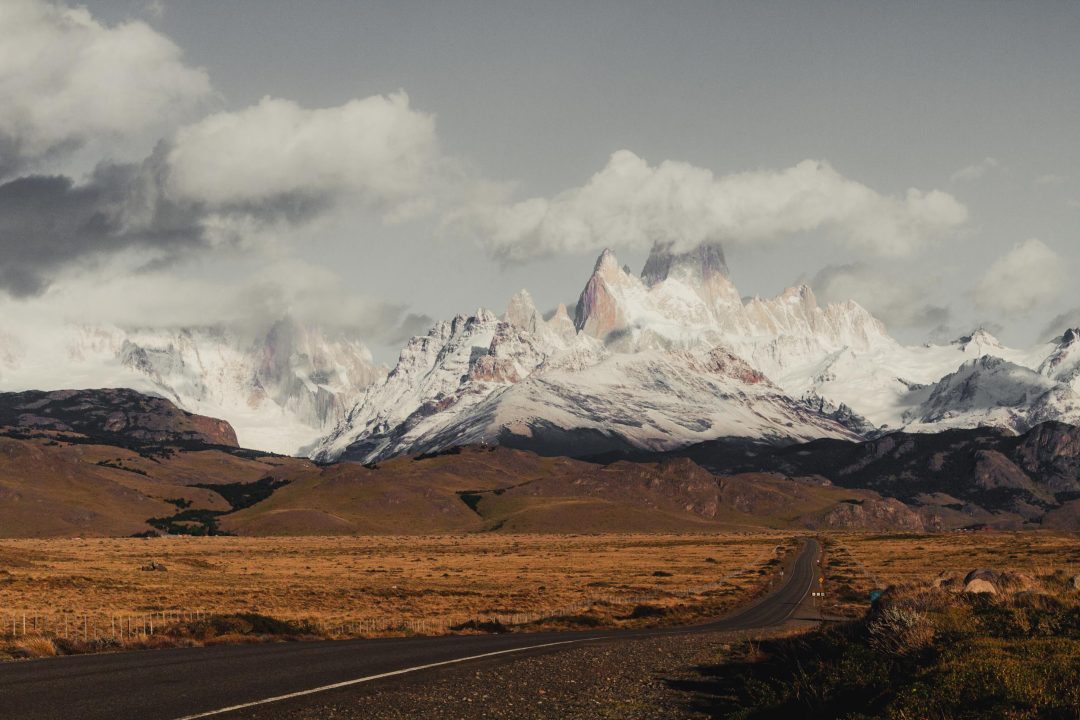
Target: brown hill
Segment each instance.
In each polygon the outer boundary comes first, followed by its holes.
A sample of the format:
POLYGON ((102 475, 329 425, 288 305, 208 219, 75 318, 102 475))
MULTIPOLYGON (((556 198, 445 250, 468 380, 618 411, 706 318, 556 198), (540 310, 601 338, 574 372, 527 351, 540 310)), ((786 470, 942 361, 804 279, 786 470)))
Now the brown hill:
POLYGON ((48 431, 75 433, 91 439, 122 445, 133 443, 197 443, 238 447, 236 435, 230 424, 225 421, 182 411, 167 399, 145 395, 130 389, 101 389, 95 390, 30 391, 15 393, 0 393, 0 426, 27 432, 48 431))
POLYGON ((793 479, 780 474, 746 473, 718 477, 687 458, 600 464, 498 447, 458 448, 438 455, 397 458, 372 467, 349 462, 327 466, 237 448, 228 424, 184 412, 169 402, 125 390, 0 394, 0 537, 138 534, 142 533, 276 535, 409 534, 480 532, 659 532, 801 527, 929 529, 939 522, 930 510, 920 511, 866 489, 836 487, 819 479, 793 479))
POLYGON ((214 517, 205 513, 223 513, 232 510, 233 504, 212 487, 237 484, 255 486, 275 479, 294 478, 318 470, 307 461, 269 456, 238 456, 219 449, 190 450, 177 448, 155 449, 153 454, 124 448, 47 438, 23 439, 0 436, 0 537, 94 536, 123 536, 155 530, 151 518, 167 518, 183 512, 196 521, 185 520, 193 530, 201 526, 198 520, 214 517))
POLYGON ((754 443, 714 440, 667 453, 635 453, 624 458, 606 457, 597 460, 629 459, 639 462, 652 462, 673 457, 685 457, 718 474, 727 475, 764 470, 788 476, 817 476, 845 488, 869 490, 903 504, 890 503, 834 515, 835 522, 875 522, 890 527, 892 511, 915 510, 922 516, 936 516, 942 528, 985 526, 1012 529, 1033 528, 1080 529, 1080 428, 1057 422, 1045 422, 1020 435, 993 428, 956 429, 924 434, 897 432, 861 442, 827 439, 780 447, 754 443))
POLYGON ((686 459, 657 464, 619 463, 607 466, 504 448, 465 448, 432 457, 397 458, 371 468, 347 462, 331 466, 276 491, 269 499, 221 518, 223 528, 241 535, 314 534, 430 533, 480 531, 529 532, 639 532, 805 526, 820 524, 819 516, 843 503, 877 499, 876 494, 800 482, 776 476, 752 475, 719 479, 686 459))

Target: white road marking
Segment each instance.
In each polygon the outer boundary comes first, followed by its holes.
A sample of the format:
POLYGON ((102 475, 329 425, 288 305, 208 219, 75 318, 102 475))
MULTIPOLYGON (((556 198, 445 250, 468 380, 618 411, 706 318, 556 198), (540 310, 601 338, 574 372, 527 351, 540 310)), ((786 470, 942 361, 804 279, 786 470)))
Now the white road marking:
POLYGON ((195 720, 262 705, 283 701, 289 699, 310 695, 390 677, 432 668, 460 663, 468 661, 537 649, 585 642, 596 638, 583 638, 572 640, 555 642, 491 652, 477 655, 421 665, 336 683, 307 690, 277 696, 182 717, 176 720, 195 720))

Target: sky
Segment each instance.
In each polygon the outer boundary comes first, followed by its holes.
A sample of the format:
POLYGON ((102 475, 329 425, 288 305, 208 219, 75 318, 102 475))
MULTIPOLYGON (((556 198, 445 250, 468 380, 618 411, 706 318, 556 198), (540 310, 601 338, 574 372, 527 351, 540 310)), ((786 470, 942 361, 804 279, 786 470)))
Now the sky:
POLYGON ((809 283, 822 301, 856 300, 872 311, 904 342, 942 341, 984 326, 1012 345, 1029 345, 1080 321, 1080 295, 1071 281, 1080 258, 1080 3, 632 2, 354 2, 93 0, 79 6, 30 0, 0 0, 0 315, 44 327, 67 321, 139 325, 259 322, 282 313, 359 332, 383 362, 392 362, 401 343, 436 320, 486 307, 501 311, 514 292, 527 287, 542 311, 574 302, 604 246, 638 271, 655 239, 688 248, 702 241, 722 241, 735 284, 744 295, 772 295, 795 283, 809 283))

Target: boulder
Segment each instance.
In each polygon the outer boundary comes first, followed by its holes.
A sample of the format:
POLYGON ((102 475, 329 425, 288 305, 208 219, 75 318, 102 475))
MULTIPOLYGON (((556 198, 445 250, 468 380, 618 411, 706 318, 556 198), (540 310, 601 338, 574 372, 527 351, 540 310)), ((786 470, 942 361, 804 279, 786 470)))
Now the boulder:
POLYGON ((1070 587, 1076 590, 1080 590, 1080 574, 1079 574, 1072 577, 1069 582, 1070 587))
POLYGON ((997 594, 996 586, 991 582, 980 578, 975 578, 965 584, 963 592, 971 594, 997 594))
POLYGON ((996 585, 1000 582, 1000 576, 993 570, 982 568, 984 569, 977 569, 970 572, 964 577, 964 584, 966 585, 972 581, 978 579, 986 581, 996 585))
POLYGON ((167 571, 166 566, 155 561, 151 561, 149 564, 145 565, 140 568, 143 571, 154 571, 163 572, 167 571))

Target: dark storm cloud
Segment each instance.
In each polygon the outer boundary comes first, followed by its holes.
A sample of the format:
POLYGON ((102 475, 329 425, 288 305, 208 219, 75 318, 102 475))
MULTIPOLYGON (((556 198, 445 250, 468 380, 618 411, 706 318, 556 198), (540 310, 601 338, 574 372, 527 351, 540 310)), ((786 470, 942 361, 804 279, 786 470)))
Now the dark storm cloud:
POLYGON ((99 165, 84 184, 62 175, 29 175, 0 183, 0 290, 21 297, 41 294, 59 272, 76 267, 90 267, 108 256, 134 248, 150 252, 144 269, 160 269, 197 250, 210 248, 204 223, 211 214, 220 218, 248 218, 260 223, 301 223, 326 210, 329 200, 314 194, 279 195, 262 202, 248 202, 210 208, 200 203, 173 201, 165 190, 167 167, 164 158, 167 148, 163 145, 142 163, 99 165))
POLYGON ((17 297, 40 294, 60 270, 81 264, 92 264, 109 254, 135 247, 160 250, 165 254, 176 253, 203 244, 197 213, 160 201, 152 166, 149 162, 137 165, 101 165, 84 185, 62 175, 34 175, 17 178, 0 184, 0 288, 17 297))

